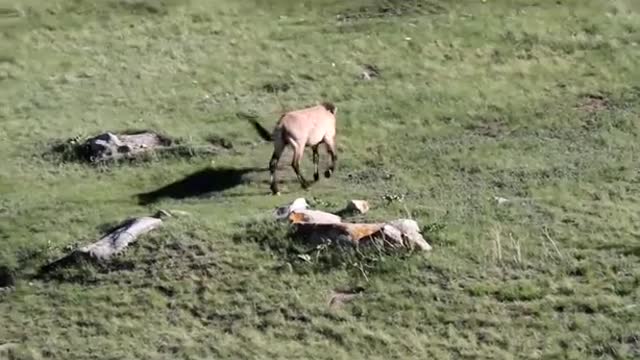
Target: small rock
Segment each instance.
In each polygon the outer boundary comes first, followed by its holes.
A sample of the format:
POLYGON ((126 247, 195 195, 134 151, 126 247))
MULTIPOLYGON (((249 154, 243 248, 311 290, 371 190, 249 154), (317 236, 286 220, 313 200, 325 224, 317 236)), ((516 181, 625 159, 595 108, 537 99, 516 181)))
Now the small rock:
POLYGON ((393 246, 399 246, 399 247, 403 246, 403 241, 402 232, 398 229, 393 226, 387 224, 382 227, 382 233, 384 236, 384 240, 386 241, 393 246))
POLYGON ((174 216, 189 216, 190 214, 190 213, 185 211, 179 210, 169 210, 169 214, 170 214, 174 216))
POLYGON ((429 251, 433 248, 429 245, 420 232, 420 229, 416 221, 409 219, 399 219, 387 223, 402 232, 403 240, 406 240, 405 246, 412 247, 416 246, 422 250, 429 251))
POLYGON ((167 218, 172 217, 172 214, 169 212, 165 210, 159 209, 153 216, 153 217, 161 219, 162 218, 167 218))
POLYGON ((304 198, 297 198, 289 207, 289 212, 294 211, 308 209, 309 205, 304 198))
POLYGON ((297 257, 304 261, 309 262, 311 261, 311 257, 307 254, 301 254, 297 255, 297 257))
POLYGON ((509 202, 509 200, 505 198, 496 196, 494 196, 494 201, 495 199, 498 204, 502 204, 508 202, 509 202))
POLYGON ((357 212, 360 214, 364 214, 369 211, 370 207, 367 201, 363 200, 352 200, 347 203, 346 210, 349 211, 357 212))

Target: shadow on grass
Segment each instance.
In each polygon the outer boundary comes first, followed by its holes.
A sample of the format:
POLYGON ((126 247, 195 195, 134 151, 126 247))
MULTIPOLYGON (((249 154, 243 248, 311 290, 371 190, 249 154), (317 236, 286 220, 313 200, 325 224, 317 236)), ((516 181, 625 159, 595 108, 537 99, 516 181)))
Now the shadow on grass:
POLYGON ((64 257, 59 261, 42 266, 31 278, 44 281, 63 282, 89 286, 98 284, 106 275, 119 272, 130 272, 136 269, 136 263, 131 260, 126 260, 117 258, 102 262, 96 262, 79 255, 79 253, 71 253, 71 255, 64 257))
POLYGON ((140 205, 147 205, 158 201, 163 198, 182 199, 193 197, 199 197, 214 193, 222 192, 235 187, 247 181, 245 175, 253 172, 264 171, 264 169, 258 168, 233 168, 224 167, 220 168, 206 168, 189 175, 182 179, 150 192, 137 194, 136 196, 140 205))

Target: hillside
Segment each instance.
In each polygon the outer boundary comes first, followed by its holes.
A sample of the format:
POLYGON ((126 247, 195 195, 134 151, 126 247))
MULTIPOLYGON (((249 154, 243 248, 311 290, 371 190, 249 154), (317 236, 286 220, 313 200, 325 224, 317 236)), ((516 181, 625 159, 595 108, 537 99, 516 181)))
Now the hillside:
MULTIPOLYGON (((241 358, 387 359, 392 358, 470 359, 628 359, 640 357, 640 177, 640 3, 636 0, 469 0, 238 1, 226 0, 0 0, 0 281, 16 283, 0 292, 0 359, 186 359, 241 358), (359 220, 374 221, 407 217, 417 220, 433 249, 429 253, 342 252, 332 248, 298 257, 302 245, 288 238, 284 228, 267 221, 273 209, 301 197, 320 210, 337 211, 350 199, 367 199, 372 210, 359 220), (248 114, 270 129, 282 112, 324 101, 337 104, 338 162, 336 173, 305 191, 296 183, 288 152, 280 163, 281 196, 270 196, 267 167, 273 146, 261 139, 246 118, 248 114), (103 235, 108 228, 128 217, 150 215, 161 209, 187 212, 146 236, 107 266, 76 266, 47 277, 35 277, 41 266, 103 235), (94 166, 57 151, 70 139, 134 130, 152 130, 181 141, 188 149, 139 161, 94 166), (326 304, 331 290, 361 288, 361 296, 335 310, 326 304), (216 152, 198 151, 217 143, 216 152), (165 197, 148 195, 161 188, 165 197)), ((302 164, 305 177, 312 178, 312 156, 308 149, 302 164)), ((330 159, 322 150, 321 170, 330 159)))

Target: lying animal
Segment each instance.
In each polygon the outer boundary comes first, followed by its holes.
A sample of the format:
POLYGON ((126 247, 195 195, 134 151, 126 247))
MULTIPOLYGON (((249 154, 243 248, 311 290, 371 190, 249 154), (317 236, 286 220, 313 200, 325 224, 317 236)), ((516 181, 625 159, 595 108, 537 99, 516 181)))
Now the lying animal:
POLYGON ((303 189, 307 189, 309 184, 300 172, 300 162, 303 157, 304 151, 307 146, 311 147, 313 152, 314 174, 314 180, 319 181, 318 165, 319 161, 318 147, 324 143, 331 158, 331 164, 324 174, 328 179, 335 170, 337 159, 335 139, 336 139, 336 117, 337 107, 331 103, 325 102, 319 105, 285 113, 280 117, 272 133, 267 130, 254 119, 250 119, 260 136, 267 141, 273 141, 274 149, 269 165, 271 189, 273 195, 279 194, 276 176, 276 170, 280 157, 287 146, 292 146, 294 153, 292 166, 303 189))

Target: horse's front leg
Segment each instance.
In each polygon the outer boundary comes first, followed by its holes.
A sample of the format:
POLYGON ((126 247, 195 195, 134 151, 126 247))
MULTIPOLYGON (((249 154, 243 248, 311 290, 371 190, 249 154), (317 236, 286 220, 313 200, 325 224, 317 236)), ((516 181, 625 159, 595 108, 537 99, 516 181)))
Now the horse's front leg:
POLYGON ((312 147, 313 154, 314 174, 314 180, 315 182, 319 181, 320 176, 319 175, 319 148, 318 150, 319 145, 316 145, 312 147))

